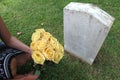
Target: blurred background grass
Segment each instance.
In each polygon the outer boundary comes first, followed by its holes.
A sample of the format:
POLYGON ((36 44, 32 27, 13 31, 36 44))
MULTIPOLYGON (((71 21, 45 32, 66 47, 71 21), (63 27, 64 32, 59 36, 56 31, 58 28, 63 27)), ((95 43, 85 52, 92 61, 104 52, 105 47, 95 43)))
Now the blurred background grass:
MULTIPOLYGON (((43 80, 120 80, 120 54, 120 0, 0 0, 0 15, 4 20, 10 32, 20 40, 28 45, 30 45, 31 40, 31 36, 35 29, 39 28, 43 28, 47 31, 51 33, 54 37, 56 37, 61 44, 64 45, 63 34, 63 9, 68 3, 72 1, 74 2, 91 3, 96 5, 104 10, 116 18, 114 23, 106 39, 97 56, 92 66, 89 65, 74 57, 70 56, 70 54, 66 52, 64 57, 60 63, 58 65, 54 64, 45 65, 42 74, 40 75, 40 79, 43 80), (22 34, 18 36, 16 33, 18 32, 22 32, 22 34)), ((25 67, 22 68, 23 73, 27 71, 25 70, 32 66, 27 65, 25 69, 25 67)))

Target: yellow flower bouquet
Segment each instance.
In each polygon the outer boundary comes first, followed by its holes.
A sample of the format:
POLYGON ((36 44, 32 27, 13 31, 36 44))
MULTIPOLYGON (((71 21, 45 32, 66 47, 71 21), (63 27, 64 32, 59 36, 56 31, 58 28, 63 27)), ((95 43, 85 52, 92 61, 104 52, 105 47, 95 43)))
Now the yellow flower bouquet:
POLYGON ((36 64, 40 64, 43 65, 45 61, 45 60, 50 61, 51 61, 58 64, 61 59, 63 58, 64 52, 63 46, 59 43, 57 39, 54 37, 48 32, 47 32, 43 29, 36 29, 34 33, 33 33, 31 38, 32 40, 31 45, 30 43, 30 47, 33 51, 32 58, 36 64))

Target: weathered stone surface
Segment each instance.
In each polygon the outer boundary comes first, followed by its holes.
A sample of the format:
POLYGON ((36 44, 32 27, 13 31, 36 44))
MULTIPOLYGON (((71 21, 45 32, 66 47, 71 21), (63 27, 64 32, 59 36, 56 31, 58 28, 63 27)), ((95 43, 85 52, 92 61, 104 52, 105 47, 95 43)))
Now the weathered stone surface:
POLYGON ((65 50, 71 53, 77 57, 85 61, 90 64, 92 64, 100 49, 110 29, 114 21, 114 18, 104 11, 98 7, 91 4, 79 3, 71 2, 71 3, 66 6, 65 5, 64 12, 64 46, 65 50))

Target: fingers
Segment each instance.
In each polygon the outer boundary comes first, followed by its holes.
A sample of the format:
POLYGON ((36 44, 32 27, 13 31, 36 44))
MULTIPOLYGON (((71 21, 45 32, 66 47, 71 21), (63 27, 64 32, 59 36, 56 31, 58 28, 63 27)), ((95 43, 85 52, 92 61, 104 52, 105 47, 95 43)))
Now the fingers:
POLYGON ((13 77, 15 78, 11 80, 37 80, 38 78, 39 77, 35 75, 31 75, 30 74, 26 75, 18 75, 15 77, 13 77))
POLYGON ((33 80, 36 80, 39 76, 34 75, 33 78, 33 80))
POLYGON ((29 71, 29 74, 33 74, 34 72, 35 71, 31 71, 30 73, 29 71))
POLYGON ((28 74, 28 75, 24 77, 24 80, 35 80, 40 76, 32 75, 28 74))

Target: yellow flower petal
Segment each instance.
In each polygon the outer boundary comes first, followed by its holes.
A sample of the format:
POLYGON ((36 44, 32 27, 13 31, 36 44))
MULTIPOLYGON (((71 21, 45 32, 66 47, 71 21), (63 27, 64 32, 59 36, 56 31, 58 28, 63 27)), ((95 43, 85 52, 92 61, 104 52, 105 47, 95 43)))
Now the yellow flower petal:
POLYGON ((52 61, 50 60, 54 59, 54 55, 55 51, 51 48, 47 48, 43 50, 43 55, 45 56, 46 60, 52 61))
POLYGON ((36 41, 40 39, 42 35, 45 31, 44 29, 36 29, 34 33, 32 35, 32 41, 36 41))
POLYGON ((36 42, 37 44, 37 48, 40 52, 41 51, 46 48, 46 43, 42 40, 40 40, 36 42))
POLYGON ((63 55, 64 51, 63 47, 59 42, 58 47, 55 48, 62 53, 63 55))
POLYGON ((51 35, 50 33, 46 32, 45 31, 42 35, 41 39, 46 42, 48 41, 51 35))
POLYGON ((32 35, 32 41, 36 41, 40 39, 40 33, 38 32, 34 32, 32 35))
POLYGON ((37 50, 37 46, 36 42, 31 42, 30 47, 33 51, 36 50, 37 50))
POLYGON ((38 51, 33 51, 32 57, 33 59, 36 64, 40 64, 43 65, 45 61, 45 56, 44 58, 43 54, 38 51))
POLYGON ((35 31, 37 32, 44 33, 46 31, 43 29, 36 29, 35 31))
POLYGON ((58 64, 61 59, 62 59, 63 56, 64 55, 58 52, 54 55, 54 59, 52 60, 53 62, 58 64))

